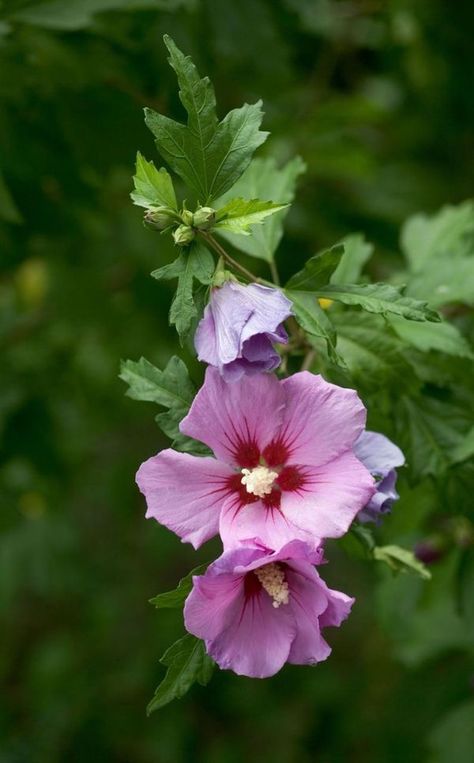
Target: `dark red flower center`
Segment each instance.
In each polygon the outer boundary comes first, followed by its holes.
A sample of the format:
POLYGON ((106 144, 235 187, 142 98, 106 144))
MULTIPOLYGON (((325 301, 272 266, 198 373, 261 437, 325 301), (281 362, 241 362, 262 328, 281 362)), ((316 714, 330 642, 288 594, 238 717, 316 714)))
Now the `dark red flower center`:
POLYGON ((304 469, 297 465, 287 465, 287 461, 291 454, 288 447, 281 438, 273 440, 261 453, 255 440, 249 438, 248 440, 238 439, 234 451, 235 459, 241 469, 247 474, 249 470, 256 470, 252 476, 254 476, 265 467, 277 474, 270 491, 261 496, 252 491, 252 480, 246 479, 246 484, 242 483, 243 472, 239 471, 228 479, 227 486, 232 493, 237 495, 240 507, 256 502, 260 499, 268 510, 279 510, 283 491, 299 491, 304 487, 306 480, 304 469))

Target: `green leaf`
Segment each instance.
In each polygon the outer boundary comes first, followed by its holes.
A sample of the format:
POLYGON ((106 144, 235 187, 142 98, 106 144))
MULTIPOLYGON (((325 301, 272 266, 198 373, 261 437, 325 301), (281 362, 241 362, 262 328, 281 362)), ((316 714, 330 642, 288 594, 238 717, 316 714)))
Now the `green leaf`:
POLYGON ((385 315, 392 313, 408 320, 421 321, 441 321, 439 315, 428 307, 426 302, 423 302, 403 296, 400 287, 395 287, 385 283, 376 283, 374 284, 346 284, 342 285, 330 284, 324 287, 319 287, 315 290, 316 296, 332 299, 348 305, 357 305, 369 312, 385 315))
POLYGON ((156 690, 155 694, 147 708, 148 715, 172 701, 183 697, 189 690, 192 685, 197 682, 204 687, 210 681, 214 667, 214 663, 206 653, 203 642, 190 634, 186 634, 169 648, 160 660, 161 663, 168 667, 165 677, 156 690))
POLYGON ((173 356, 163 371, 157 368, 143 357, 137 362, 129 360, 122 361, 120 378, 130 386, 125 395, 136 400, 153 402, 168 408, 180 408, 186 414, 194 397, 195 389, 189 377, 187 369, 184 363, 180 358, 173 356))
POLYGON ((330 282, 335 284, 354 283, 358 282, 363 268, 372 255, 374 248, 372 244, 367 242, 362 234, 356 233, 345 237, 340 243, 344 248, 344 252, 336 268, 330 278, 330 282))
MULTIPOLYGON (((253 160, 248 168, 229 193, 222 197, 218 203, 227 203, 233 196, 241 196, 245 198, 271 198, 288 205, 293 201, 298 177, 305 171, 306 166, 300 157, 296 157, 281 168, 278 168, 274 159, 270 157, 263 159, 258 158, 253 160)), ((289 210, 289 205, 266 220, 261 226, 253 229, 251 237, 243 238, 227 231, 220 231, 223 237, 238 249, 251 256, 271 262, 283 235, 283 226, 285 218, 289 210)))
POLYGON ((215 96, 211 82, 207 77, 201 79, 190 57, 184 56, 170 37, 165 36, 164 40, 170 54, 169 61, 177 76, 180 89, 180 98, 188 116, 187 125, 181 124, 150 109, 145 109, 145 122, 155 137, 158 150, 171 167, 196 194, 199 200, 205 205, 213 198, 220 196, 233 186, 250 162, 254 152, 265 140, 268 134, 259 130, 263 115, 260 102, 233 110, 219 123, 217 118, 215 96))
POLYGON ((159 594, 155 597, 149 600, 156 608, 181 608, 184 604, 185 600, 192 589, 193 583, 192 578, 193 576, 202 574, 208 568, 208 562, 195 568, 179 581, 177 588, 171 591, 165 593, 159 594))
POLYGON ((380 316, 354 311, 345 311, 333 314, 332 319, 338 335, 337 348, 347 366, 355 383, 363 390, 372 391, 378 390, 382 386, 398 389, 414 383, 415 379, 414 374, 403 353, 404 345, 392 332, 380 316))
POLYGON ((173 356, 163 371, 157 368, 142 357, 138 362, 128 360, 121 363, 120 378, 130 386, 125 394, 135 400, 152 402, 169 409, 165 412, 156 415, 156 420, 163 432, 173 440, 173 446, 182 451, 201 454, 209 452, 205 447, 196 441, 183 435, 179 430, 179 423, 187 414, 194 397, 196 390, 189 376, 186 366, 180 358, 173 356))
POLYGON ((409 219, 402 230, 401 243, 412 274, 407 287, 407 294, 429 300, 434 307, 457 302, 474 305, 474 202, 467 201, 457 206, 446 206, 433 216, 417 215, 409 219))
POLYGON ((424 268, 413 275, 408 282, 407 294, 413 297, 428 300, 433 307, 440 307, 447 304, 460 303, 474 306, 474 257, 457 256, 449 257, 440 255, 431 258, 424 268))
POLYGON ((249 235, 250 231, 250 226, 263 223, 266 218, 285 208, 288 205, 276 203, 269 201, 261 201, 257 199, 247 200, 240 198, 236 198, 229 201, 217 211, 215 229, 228 231, 237 234, 249 235))
POLYGON ((409 322, 397 316, 388 316, 388 321, 398 336, 408 344, 423 352, 436 351, 459 357, 473 358, 473 354, 468 342, 454 325, 445 321, 437 323, 427 322, 409 322))
POLYGON ((177 290, 171 305, 169 316, 170 324, 175 325, 182 345, 187 336, 198 313, 194 297, 194 280, 206 285, 211 283, 214 272, 215 265, 213 256, 200 241, 194 241, 187 249, 182 251, 177 259, 172 263, 152 272, 152 276, 157 279, 167 279, 178 278, 177 290))
POLYGON ((338 546, 341 546, 349 557, 362 560, 373 560, 373 550, 375 547, 375 543, 372 532, 368 526, 354 522, 346 534, 338 540, 338 546))
POLYGON ((372 553, 375 560, 385 562, 394 572, 411 572, 417 574, 423 579, 428 580, 431 578, 431 574, 424 564, 417 559, 412 552, 397 545, 388 545, 384 546, 375 546, 372 553))
POLYGON ((314 295, 308 292, 293 291, 289 289, 285 289, 285 293, 292 302, 296 319, 300 325, 309 335, 319 337, 325 340, 329 359, 335 364, 345 366, 344 362, 336 349, 336 332, 333 325, 324 310, 321 309, 317 300, 314 295))
POLYGON ((286 284, 286 288, 293 290, 302 290, 308 292, 312 292, 328 284, 331 276, 337 267, 344 252, 344 247, 340 245, 336 246, 318 253, 310 258, 305 264, 303 269, 292 276, 286 284))
POLYGON ((414 397, 403 395, 398 404, 397 417, 400 439, 407 454, 407 463, 416 478, 431 475, 439 477, 453 461, 453 456, 472 422, 468 411, 447 401, 421 395, 414 397))
POLYGON ((460 463, 474 457, 474 425, 454 448, 451 454, 451 459, 453 463, 460 463))
POLYGON ((408 220, 403 227, 401 235, 401 245, 410 267, 413 272, 419 272, 430 266, 431 259, 445 258, 448 264, 452 263, 453 258, 474 253, 474 202, 467 201, 457 206, 447 206, 431 217, 421 214, 416 215, 408 220))
POLYGON ((135 204, 144 208, 151 209, 162 206, 177 210, 177 202, 171 177, 164 167, 159 170, 157 170, 153 162, 148 162, 138 151, 136 161, 136 173, 133 179, 135 190, 131 193, 131 197, 135 204))

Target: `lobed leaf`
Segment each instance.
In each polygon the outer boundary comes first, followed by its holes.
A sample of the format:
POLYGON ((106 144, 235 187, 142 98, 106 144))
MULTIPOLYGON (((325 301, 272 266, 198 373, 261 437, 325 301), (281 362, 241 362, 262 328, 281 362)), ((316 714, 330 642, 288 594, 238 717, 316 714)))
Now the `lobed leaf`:
POLYGON ((136 400, 151 402, 169 409, 165 412, 156 415, 156 420, 163 432, 173 440, 173 446, 180 450, 199 454, 210 452, 202 444, 183 435, 179 430, 179 423, 187 414, 194 397, 196 391, 184 363, 180 358, 173 356, 163 371, 157 368, 143 357, 137 362, 129 360, 121 362, 121 371, 119 377, 129 385, 126 395, 136 400))
POLYGON ((419 575, 422 579, 427 580, 431 579, 431 574, 424 564, 418 560, 412 552, 397 545, 388 545, 384 546, 375 546, 372 553, 375 560, 385 562, 394 572, 411 572, 419 575))
POLYGON ((472 417, 464 408, 449 402, 425 395, 419 395, 415 398, 404 395, 400 398, 397 422, 398 422, 400 439, 404 444, 404 449, 409 455, 408 464, 415 478, 431 475, 438 477, 449 467, 472 422, 472 417))
POLYGON ((295 158, 279 169, 274 159, 270 157, 264 159, 258 158, 253 160, 248 168, 232 189, 232 196, 228 193, 219 199, 219 203, 227 203, 233 196, 241 196, 245 198, 267 198, 276 199, 286 206, 266 220, 257 228, 253 229, 252 236, 244 238, 229 231, 220 231, 223 237, 238 249, 251 256, 271 262, 283 235, 283 224, 291 203, 294 197, 297 180, 307 167, 299 156, 295 158))
POLYGON ((182 345, 189 332, 198 313, 194 295, 194 279, 202 284, 209 285, 212 279, 215 265, 213 256, 200 241, 194 241, 187 249, 183 250, 175 261, 157 270, 153 271, 151 275, 158 280, 178 278, 177 289, 171 305, 169 316, 170 324, 175 325, 182 345))
POLYGON ((345 363, 336 349, 336 332, 334 327, 326 313, 322 309, 313 294, 307 292, 285 289, 285 293, 292 302, 296 319, 302 328, 311 336, 319 337, 325 340, 329 359, 337 365, 345 367, 345 363))
POLYGON ((177 202, 171 177, 165 168, 156 169, 153 162, 148 161, 137 151, 136 166, 136 173, 133 178, 135 190, 131 193, 131 197, 135 205, 150 209, 162 206, 177 210, 177 202))
POLYGON ((201 79, 190 57, 183 54, 169 36, 165 35, 164 40, 170 54, 169 61, 177 76, 180 99, 188 115, 187 125, 175 121, 150 109, 145 109, 145 122, 155 137, 158 150, 170 166, 196 194, 199 200, 205 205, 212 199, 220 196, 232 187, 250 163, 253 153, 266 139, 268 133, 259 130, 263 116, 260 101, 252 105, 247 104, 228 113, 222 121, 218 122, 214 89, 208 77, 201 79))
POLYGON ((385 315, 392 314, 399 315, 408 320, 421 321, 441 321, 438 313, 430 309, 427 303, 404 296, 401 291, 401 287, 396 287, 383 283, 373 284, 346 284, 342 285, 330 284, 323 287, 319 287, 315 290, 316 296, 330 299, 341 302, 347 305, 357 305, 369 312, 385 315))
POLYGON ((341 244, 318 253, 310 258, 305 264, 303 269, 292 276, 286 284, 286 288, 293 290, 302 290, 308 292, 312 292, 326 285, 339 264, 344 253, 344 248, 341 244))
POLYGON ((387 326, 383 318, 374 314, 348 310, 334 314, 332 318, 338 337, 338 350, 348 368, 355 383, 362 389, 368 391, 378 390, 381 386, 399 390, 415 383, 414 373, 404 355, 404 345, 387 326))
POLYGON ((183 697, 189 690, 192 685, 197 682, 204 687, 210 681, 214 667, 214 663, 205 651, 204 643, 190 634, 186 635, 174 643, 164 654, 160 660, 168 669, 164 678, 156 690, 153 698, 148 705, 147 710, 148 715, 172 701, 183 697))
POLYGON ((408 344, 423 352, 436 351, 455 356, 461 357, 472 358, 473 354, 468 342, 454 324, 443 321, 438 323, 428 322, 409 322, 397 316, 388 316, 388 320, 397 335, 408 344))
POLYGON ((209 563, 205 563, 195 568, 179 581, 178 586, 174 590, 160 594, 148 601, 157 608, 181 608, 184 604, 185 600, 192 589, 193 584, 192 577, 204 573, 209 563))
POLYGON ((349 283, 357 283, 361 275, 362 269, 373 253, 374 246, 365 240, 363 235, 356 233, 347 236, 338 243, 344 247, 344 252, 336 268, 331 275, 330 279, 330 283, 338 284, 349 283))
POLYGON ((474 201, 467 201, 457 206, 446 206, 432 216, 418 214, 408 219, 402 228, 401 237, 401 245, 410 267, 413 272, 419 272, 430 266, 430 262, 434 258, 439 262, 443 257, 448 263, 459 256, 472 255, 474 251, 474 201))
POLYGON ((220 231, 228 231, 235 234, 246 235, 250 234, 250 226, 263 223, 266 218, 285 208, 288 205, 275 203, 271 201, 262 201, 258 199, 247 200, 240 198, 233 198, 217 211, 216 219, 216 223, 213 227, 220 231))

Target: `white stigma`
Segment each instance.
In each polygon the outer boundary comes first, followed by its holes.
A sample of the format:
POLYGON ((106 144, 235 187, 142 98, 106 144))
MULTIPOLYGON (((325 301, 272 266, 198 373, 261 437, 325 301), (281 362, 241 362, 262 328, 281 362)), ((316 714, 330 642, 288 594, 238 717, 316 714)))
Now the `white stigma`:
POLYGON ((243 468, 242 471, 243 476, 241 482, 246 488, 247 492, 255 495, 261 498, 271 493, 274 481, 278 477, 278 473, 265 466, 258 466, 252 469, 243 468))
POLYGON ((255 574, 264 589, 273 600, 272 604, 274 608, 278 608, 282 604, 288 604, 289 600, 289 588, 285 578, 284 572, 278 564, 271 563, 255 570, 255 574))

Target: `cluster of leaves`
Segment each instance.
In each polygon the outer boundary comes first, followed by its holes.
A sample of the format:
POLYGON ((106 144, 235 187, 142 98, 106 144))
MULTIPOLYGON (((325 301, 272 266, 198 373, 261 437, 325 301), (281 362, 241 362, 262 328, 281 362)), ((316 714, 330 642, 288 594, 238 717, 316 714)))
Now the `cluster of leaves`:
MULTIPOLYGON (((432 308, 472 300, 472 290, 466 282, 472 273, 474 205, 469 202, 457 208, 443 210, 432 219, 416 217, 408 221, 402 232, 402 246, 407 259, 407 271, 393 276, 392 283, 370 281, 363 271, 374 249, 360 234, 349 235, 329 249, 312 256, 288 280, 283 289, 292 302, 299 333, 290 341, 287 363, 294 364, 302 355, 304 366, 344 384, 357 387, 372 409, 396 388, 399 400, 391 399, 390 410, 404 425, 395 430, 405 445, 413 478, 429 475, 439 477, 443 469, 472 455, 472 431, 469 427, 469 417, 456 407, 456 384, 446 384, 453 401, 438 401, 427 386, 436 384, 438 376, 425 376, 431 353, 468 362, 474 359, 469 344, 458 328, 432 308), (427 289, 434 258, 438 281, 427 289), (456 274, 450 280, 446 259, 454 261, 456 274)), ((187 126, 146 109, 146 123, 155 136, 158 152, 196 198, 198 206, 193 214, 184 204, 179 212, 171 174, 138 155, 132 200, 146 210, 145 221, 168 215, 160 227, 164 233, 172 231, 180 252, 176 260, 151 273, 157 279, 179 279, 169 315, 183 344, 203 311, 203 291, 219 277, 221 267, 226 263, 248 279, 262 281, 239 263, 239 252, 266 261, 273 279, 279 280, 275 257, 283 232, 283 222, 305 164, 298 158, 279 168, 272 159, 252 159, 253 153, 268 135, 259 130, 262 117, 260 103, 231 111, 220 123, 217 118, 214 91, 208 78, 201 79, 190 57, 185 57, 168 36, 164 38, 180 88, 180 99, 188 115, 187 126), (232 247, 232 257, 218 240, 232 247), (212 252, 220 254, 217 269, 212 252), (176 235, 189 230, 184 240, 176 235)), ((179 425, 195 394, 185 365, 175 356, 162 372, 142 358, 138 363, 129 360, 122 365, 121 377, 129 386, 128 396, 157 403, 168 410, 157 415, 157 422, 178 449, 203 454, 202 446, 179 433, 179 425)), ((169 669, 149 707, 151 711, 182 695, 194 681, 205 683, 212 674, 204 651, 197 640, 187 635, 165 653, 162 661, 169 669)), ((382 562, 395 571, 411 571, 428 580, 431 574, 412 552, 393 544, 377 546, 368 529, 355 527, 353 537, 362 543, 364 557, 382 562)), ((181 607, 191 584, 189 576, 173 592, 155 598, 156 607, 181 607)), ((350 537, 343 542, 350 554, 355 550, 350 537)))

